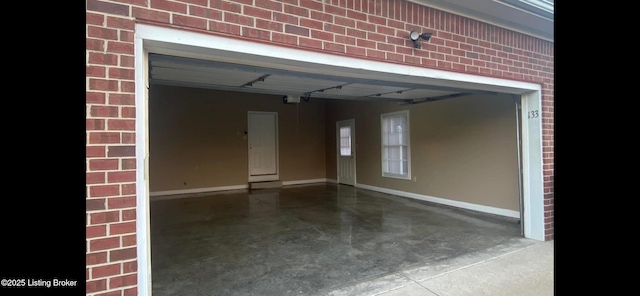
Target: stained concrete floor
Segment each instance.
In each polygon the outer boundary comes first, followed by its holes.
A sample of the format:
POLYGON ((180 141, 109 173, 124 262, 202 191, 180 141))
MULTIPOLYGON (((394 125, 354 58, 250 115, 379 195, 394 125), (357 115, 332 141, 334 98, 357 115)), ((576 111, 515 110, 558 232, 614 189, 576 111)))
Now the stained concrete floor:
POLYGON ((553 295, 553 244, 522 238, 518 221, 331 183, 271 189, 166 197, 151 202, 152 291, 153 295, 422 295, 553 295), (528 260, 528 266, 517 261, 528 260))

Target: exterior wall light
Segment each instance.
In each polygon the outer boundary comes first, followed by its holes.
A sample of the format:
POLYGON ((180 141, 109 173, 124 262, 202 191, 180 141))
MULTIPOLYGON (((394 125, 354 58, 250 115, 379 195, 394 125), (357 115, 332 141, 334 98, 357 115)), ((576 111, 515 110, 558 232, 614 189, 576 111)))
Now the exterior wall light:
POLYGON ((419 38, 421 38, 428 41, 431 38, 432 34, 433 33, 423 33, 421 34, 416 31, 411 31, 410 34, 410 39, 413 41, 415 49, 416 48, 421 48, 421 46, 419 42, 418 43, 419 38))

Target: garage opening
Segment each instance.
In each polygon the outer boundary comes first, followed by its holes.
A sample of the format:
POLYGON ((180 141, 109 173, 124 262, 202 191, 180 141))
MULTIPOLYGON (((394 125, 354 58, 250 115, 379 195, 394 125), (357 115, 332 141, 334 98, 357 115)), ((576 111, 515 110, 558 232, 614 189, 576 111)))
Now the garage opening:
MULTIPOLYGON (((445 80, 424 69, 382 69, 380 65, 349 59, 354 68, 339 67, 322 55, 265 56, 266 47, 259 56, 229 42, 221 48, 215 37, 190 36, 181 32, 182 40, 175 40, 170 29, 141 26, 138 31, 136 58, 138 70, 138 107, 138 136, 139 161, 145 169, 138 185, 139 240, 140 280, 151 291, 152 276, 151 248, 169 256, 152 260, 161 265, 179 264, 167 254, 183 252, 205 256, 191 262, 183 261, 185 269, 209 262, 230 274, 216 274, 219 279, 247 274, 240 264, 232 273, 221 257, 224 249, 242 242, 248 253, 226 253, 248 264, 260 262, 275 242, 259 239, 271 236, 277 244, 308 250, 308 242, 323 242, 331 246, 353 246, 355 232, 357 248, 335 251, 372 264, 366 266, 348 265, 381 275, 392 271, 391 266, 407 268, 418 262, 430 262, 444 256, 410 251, 412 257, 400 262, 385 262, 384 251, 395 252, 414 246, 440 245, 445 250, 453 237, 428 237, 427 228, 413 227, 415 221, 429 217, 455 217, 460 231, 478 243, 487 242, 489 229, 505 231, 497 235, 506 241, 521 237, 520 226, 512 223, 522 218, 525 238, 538 236, 538 184, 536 122, 518 122, 515 94, 523 99, 525 112, 539 104, 539 86, 452 74, 445 80), (287 187, 260 192, 248 190, 248 112, 276 112, 278 116, 278 179, 287 187), (411 175, 405 180, 382 175, 381 115, 406 110, 410 113, 411 124, 406 132, 410 139, 411 175), (349 119, 355 122, 357 169, 355 187, 338 185, 336 123, 349 119), (216 236, 200 236, 205 225, 211 226, 214 234, 223 228, 249 227, 251 236, 235 236, 238 241, 225 245, 212 241, 216 236), (371 229, 385 230, 401 228, 413 231, 405 238, 363 238, 371 229), (188 249, 175 250, 168 247, 190 235, 194 242, 188 249), (483 226, 477 229, 461 227, 472 220, 483 226), (155 238, 176 239, 151 245, 155 238), (284 101, 288 98, 300 98, 296 104, 284 101), (422 213, 412 217, 410 212, 422 209, 422 213), (259 224, 270 229, 250 228, 259 224), (212 250, 204 246, 216 246, 222 249, 212 250), (335 211, 317 212, 325 207, 335 211), (492 214, 478 215, 467 210, 492 214), (495 184, 508 184, 497 190, 495 184), (446 206, 433 208, 433 202, 446 206), (182 213, 172 217, 170 210, 182 213), (211 192, 225 192, 211 197, 211 192), (511 196, 502 200, 495 196, 511 196)), ((263 280, 266 286, 274 280, 270 273, 292 278, 299 276, 317 277, 288 264, 279 269, 269 269, 274 263, 245 280, 263 280)), ((324 265, 312 259, 310 251, 300 255, 318 270, 324 265)), ((159 273, 159 278, 187 276, 187 269, 172 275, 159 273)), ((355 273, 352 280, 361 280, 373 274, 355 273)), ((169 291, 159 282, 153 291, 169 291)), ((297 287, 298 293, 315 287, 297 287)), ((325 287, 340 288, 333 282, 325 287)))

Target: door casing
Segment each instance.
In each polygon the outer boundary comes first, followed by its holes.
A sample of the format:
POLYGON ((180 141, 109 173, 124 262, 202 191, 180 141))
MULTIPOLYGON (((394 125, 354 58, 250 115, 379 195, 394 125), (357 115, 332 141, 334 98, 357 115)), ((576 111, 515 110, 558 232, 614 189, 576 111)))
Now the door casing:
POLYGON ((340 184, 344 184, 354 186, 356 186, 356 155, 355 132, 355 119, 349 119, 336 122, 336 147, 337 169, 337 182, 340 184), (340 127, 344 126, 349 126, 351 129, 351 156, 347 157, 341 156, 340 149, 340 127), (349 167, 349 172, 345 172, 353 177, 342 178, 344 172, 342 170, 345 166, 349 167))
POLYGON ((248 175, 249 182, 272 181, 279 180, 279 169, 278 134, 278 116, 277 112, 268 112, 248 111, 248 151, 248 175), (255 173, 253 169, 253 155, 252 138, 256 140, 256 134, 263 130, 258 126, 252 125, 252 118, 263 117, 263 119, 267 119, 272 116, 273 118, 273 140, 274 150, 271 156, 274 161, 274 167, 273 173, 267 173, 261 172, 255 173))

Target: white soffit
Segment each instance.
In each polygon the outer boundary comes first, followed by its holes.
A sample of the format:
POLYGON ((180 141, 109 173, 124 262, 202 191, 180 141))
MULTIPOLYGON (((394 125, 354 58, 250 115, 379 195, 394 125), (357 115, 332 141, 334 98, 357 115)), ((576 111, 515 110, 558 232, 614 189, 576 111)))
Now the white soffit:
POLYGON ((554 0, 408 0, 416 3, 491 24, 509 29, 553 42, 554 38, 554 0))

